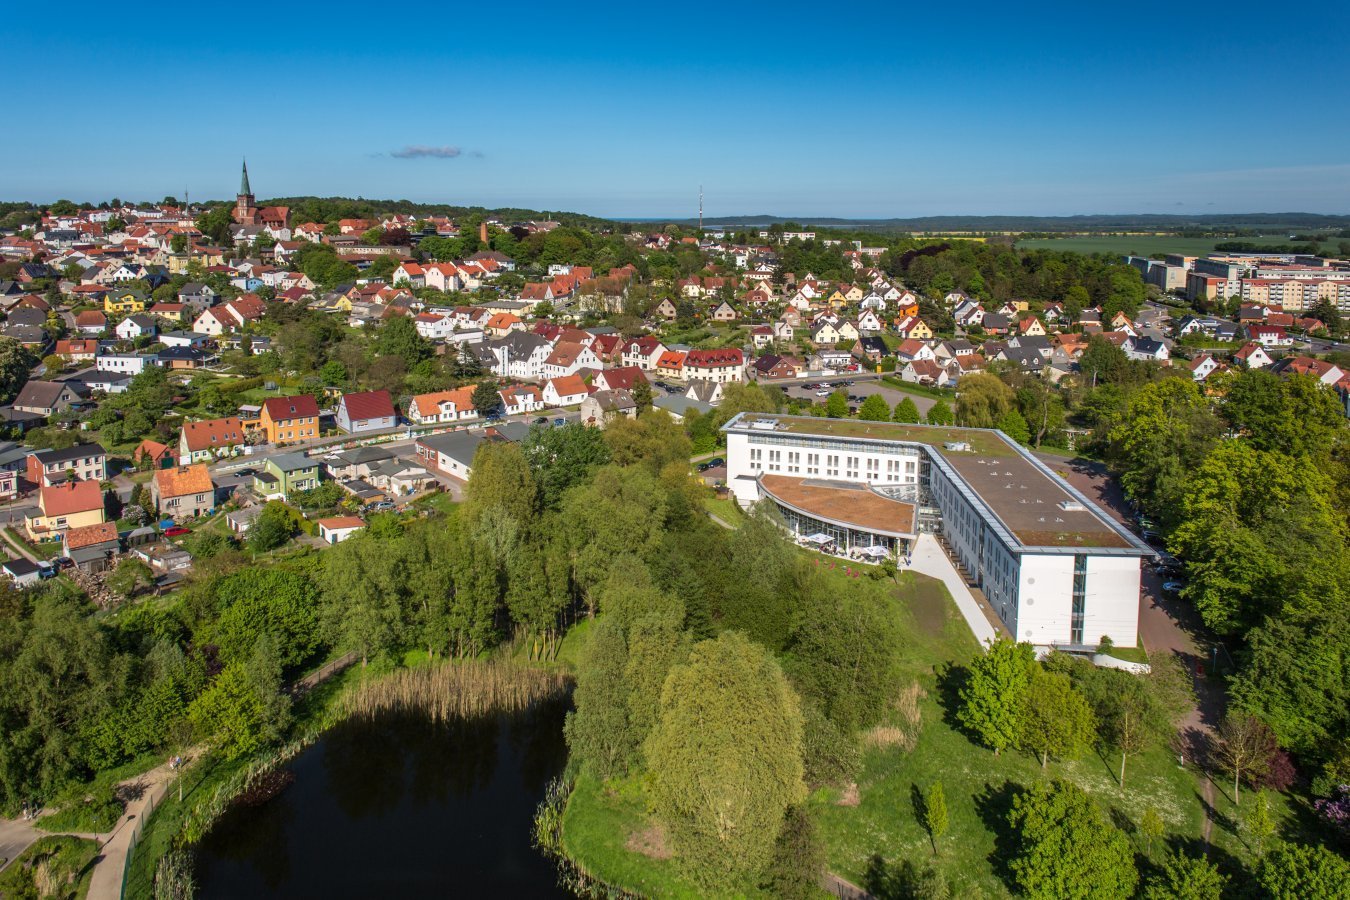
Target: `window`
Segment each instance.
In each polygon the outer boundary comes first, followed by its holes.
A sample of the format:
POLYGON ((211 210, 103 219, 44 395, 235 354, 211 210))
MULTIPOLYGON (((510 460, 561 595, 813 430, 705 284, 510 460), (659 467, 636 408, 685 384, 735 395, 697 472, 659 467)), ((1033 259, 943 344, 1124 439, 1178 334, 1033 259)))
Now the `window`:
POLYGON ((1074 644, 1083 644, 1084 638, 1085 600, 1086 590, 1087 556, 1079 554, 1074 556, 1074 568, 1070 641, 1074 644))

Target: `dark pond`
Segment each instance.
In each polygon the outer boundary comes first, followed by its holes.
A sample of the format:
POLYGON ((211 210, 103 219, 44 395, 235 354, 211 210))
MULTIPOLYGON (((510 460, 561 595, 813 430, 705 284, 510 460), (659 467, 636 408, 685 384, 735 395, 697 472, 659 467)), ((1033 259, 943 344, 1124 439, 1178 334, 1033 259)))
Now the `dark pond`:
POLYGON ((560 773, 566 760, 561 728, 567 703, 554 701, 523 714, 441 725, 404 717, 340 725, 292 763, 295 781, 275 798, 260 806, 236 808, 226 815, 198 847, 196 871, 200 898, 291 898, 500 896, 521 897, 567 897, 557 885, 554 866, 530 846, 531 821, 549 780, 560 773))

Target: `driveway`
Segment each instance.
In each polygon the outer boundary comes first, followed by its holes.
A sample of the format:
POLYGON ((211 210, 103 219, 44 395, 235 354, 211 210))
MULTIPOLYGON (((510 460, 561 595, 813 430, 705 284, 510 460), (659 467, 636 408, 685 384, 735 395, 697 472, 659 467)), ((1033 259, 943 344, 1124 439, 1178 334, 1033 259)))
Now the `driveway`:
MULTIPOLYGON (((1175 653, 1192 676, 1198 703, 1180 726, 1193 758, 1202 750, 1206 737, 1214 732, 1222 718, 1226 705, 1223 687, 1218 677, 1209 671, 1216 643, 1192 606, 1162 590, 1163 578, 1147 562, 1142 567, 1139 624, 1140 640, 1149 652, 1168 651, 1175 653)), ((1122 524, 1134 530, 1129 505, 1117 481, 1110 477, 1104 465, 1094 461, 1039 451, 1038 457, 1122 524)))

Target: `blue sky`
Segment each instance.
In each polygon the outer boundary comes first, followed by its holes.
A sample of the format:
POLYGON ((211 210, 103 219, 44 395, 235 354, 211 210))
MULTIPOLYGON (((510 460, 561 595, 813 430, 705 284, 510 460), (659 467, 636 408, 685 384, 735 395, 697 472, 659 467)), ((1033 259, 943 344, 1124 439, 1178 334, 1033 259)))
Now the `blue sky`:
POLYGON ((1345 62, 1350 4, 1322 3, 1296 10, 1240 3, 929 3, 539 4, 519 3, 345 4, 170 4, 77 4, 17 4, 0 20, 9 129, 0 140, 0 198, 30 200, 233 196, 243 155, 259 197, 319 194, 571 210, 614 216, 693 216, 702 183, 707 215, 859 216, 1289 211, 1350 213, 1350 66, 1345 62))

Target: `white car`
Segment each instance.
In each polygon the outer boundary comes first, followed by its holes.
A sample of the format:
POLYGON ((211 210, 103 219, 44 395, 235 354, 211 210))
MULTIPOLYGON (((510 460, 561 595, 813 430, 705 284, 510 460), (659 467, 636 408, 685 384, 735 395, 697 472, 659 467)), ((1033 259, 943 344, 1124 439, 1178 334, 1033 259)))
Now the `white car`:
POLYGON ((821 390, 816 392, 816 396, 821 397, 828 397, 832 392, 828 390, 821 390))

